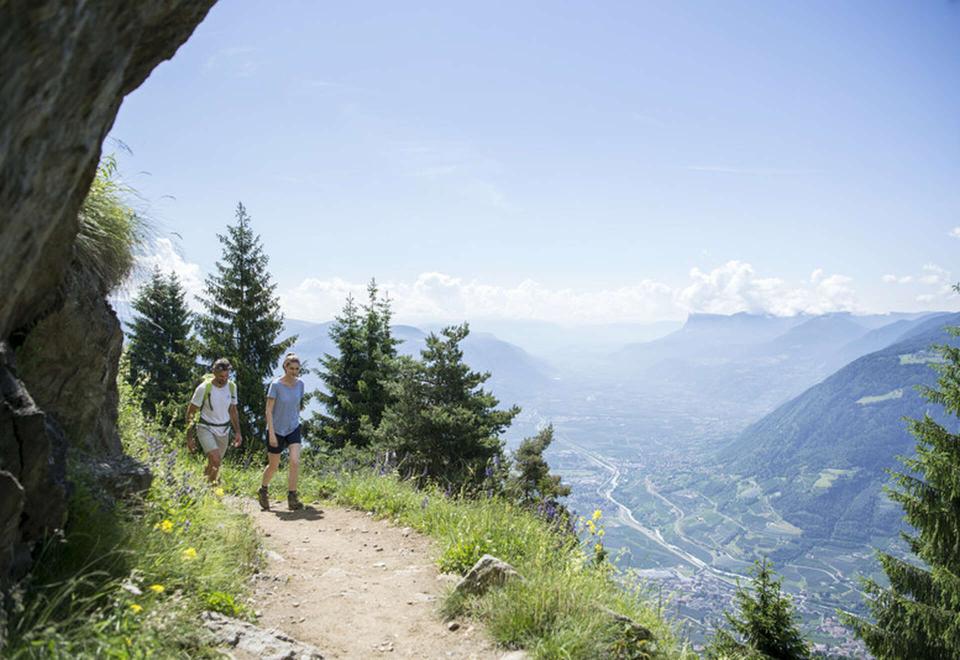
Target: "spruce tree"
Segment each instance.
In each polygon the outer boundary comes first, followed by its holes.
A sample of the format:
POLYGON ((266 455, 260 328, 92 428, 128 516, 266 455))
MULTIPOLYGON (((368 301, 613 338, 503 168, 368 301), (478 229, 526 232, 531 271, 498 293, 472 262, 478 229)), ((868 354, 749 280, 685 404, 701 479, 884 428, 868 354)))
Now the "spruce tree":
POLYGON ((216 263, 216 273, 206 277, 206 295, 199 298, 206 312, 197 319, 202 346, 201 355, 210 362, 224 356, 233 364, 238 390, 241 429, 250 452, 256 445, 256 440, 265 437, 265 383, 273 373, 281 357, 295 341, 296 336, 280 339, 284 319, 267 266, 269 259, 263 251, 260 239, 251 229, 251 219, 242 203, 238 203, 235 214, 236 224, 228 227, 225 235, 217 234, 222 247, 222 259, 216 263))
MULTIPOLYGON (((909 421, 911 433, 917 438, 916 457, 900 458, 906 470, 892 474, 898 489, 888 489, 889 496, 903 507, 906 520, 916 532, 903 535, 916 560, 901 559, 878 551, 878 559, 889 581, 889 587, 884 587, 873 580, 865 580, 866 602, 875 622, 851 616, 844 618, 877 658, 910 658, 923 659, 960 658, 960 435, 953 433, 926 414, 923 419, 909 421)), ((960 349, 946 345, 936 347, 944 362, 935 366, 940 371, 937 386, 923 388, 924 396, 953 416, 960 416, 960 349)), ((960 328, 950 328, 951 335, 960 335, 960 328)))
POLYGON ((128 382, 141 385, 142 406, 145 413, 152 416, 163 410, 162 403, 170 401, 181 403, 188 394, 196 371, 196 346, 191 337, 192 319, 186 303, 184 290, 175 272, 165 276, 156 267, 149 280, 142 285, 131 305, 136 314, 130 325, 128 355, 130 368, 127 375, 128 382))
POLYGON ((335 447, 368 445, 375 430, 379 425, 384 411, 392 400, 388 385, 394 378, 397 340, 392 337, 390 326, 392 314, 388 297, 380 297, 375 281, 371 280, 367 290, 369 300, 360 311, 351 297, 331 327, 330 336, 337 348, 337 355, 325 355, 321 361, 323 368, 321 377, 325 390, 316 392, 315 396, 324 406, 326 413, 317 413, 310 424, 319 430, 320 437, 335 447))
POLYGON ((542 455, 553 441, 553 426, 549 425, 533 436, 523 440, 513 456, 515 473, 508 480, 508 491, 514 500, 524 506, 538 509, 547 517, 551 519, 566 511, 558 502, 559 498, 569 495, 571 491, 570 487, 562 483, 561 477, 550 473, 549 465, 542 455))
POLYGON ((368 301, 364 308, 363 334, 365 343, 363 358, 361 397, 361 421, 364 428, 362 444, 367 444, 372 433, 380 424, 384 411, 393 400, 389 390, 389 384, 395 377, 398 340, 393 338, 390 326, 392 315, 389 298, 385 296, 379 297, 375 280, 371 280, 367 289, 368 301))
POLYGON ((360 382, 362 378, 363 364, 361 354, 365 345, 360 315, 353 298, 349 296, 341 313, 330 327, 329 334, 337 348, 337 355, 326 354, 321 360, 322 370, 320 376, 326 390, 316 390, 314 396, 324 407, 327 413, 315 412, 310 426, 317 429, 320 437, 335 448, 341 448, 348 444, 357 442, 360 436, 361 425, 360 416, 360 382))
POLYGON ((497 409, 498 399, 480 387, 491 374, 474 372, 464 362, 460 343, 469 333, 468 324, 444 328, 439 336, 431 332, 421 353, 421 360, 401 359, 398 377, 392 388, 396 399, 386 410, 376 436, 383 446, 396 452, 402 473, 421 482, 434 481, 464 492, 475 492, 483 487, 494 464, 502 459, 503 445, 500 436, 520 410, 515 406, 503 411, 497 409))
POLYGON ((808 644, 804 641, 797 627, 792 600, 781 592, 781 580, 776 579, 771 563, 766 559, 756 562, 752 574, 752 591, 738 584, 734 599, 739 611, 737 617, 725 611, 724 615, 732 631, 719 629, 706 651, 707 657, 713 659, 736 658, 790 660, 811 658, 811 653, 808 644))

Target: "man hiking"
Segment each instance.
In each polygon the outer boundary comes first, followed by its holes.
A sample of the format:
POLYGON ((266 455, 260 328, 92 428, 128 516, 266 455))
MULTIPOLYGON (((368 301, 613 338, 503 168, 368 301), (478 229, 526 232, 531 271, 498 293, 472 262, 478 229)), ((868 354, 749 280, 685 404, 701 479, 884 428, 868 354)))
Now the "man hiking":
POLYGON ((213 363, 212 375, 205 378, 196 389, 186 411, 188 450, 194 451, 198 439, 207 459, 205 474, 211 483, 217 482, 220 467, 228 446, 229 429, 231 425, 234 433, 233 447, 239 447, 242 441, 237 408, 237 388, 235 383, 229 379, 232 366, 226 358, 220 358, 213 363), (200 413, 199 422, 193 427, 193 420, 198 409, 200 413))

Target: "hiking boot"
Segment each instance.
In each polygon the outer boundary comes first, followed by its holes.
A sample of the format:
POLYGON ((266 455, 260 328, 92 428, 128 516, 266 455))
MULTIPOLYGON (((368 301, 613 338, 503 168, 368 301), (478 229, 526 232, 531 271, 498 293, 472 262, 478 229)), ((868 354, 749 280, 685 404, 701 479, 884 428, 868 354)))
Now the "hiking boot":
POLYGON ((292 511, 300 510, 304 508, 303 504, 298 498, 297 491, 288 491, 288 509, 292 511))
POLYGON ((265 487, 261 487, 257 493, 259 503, 263 511, 268 511, 270 507, 268 495, 268 489, 265 487))

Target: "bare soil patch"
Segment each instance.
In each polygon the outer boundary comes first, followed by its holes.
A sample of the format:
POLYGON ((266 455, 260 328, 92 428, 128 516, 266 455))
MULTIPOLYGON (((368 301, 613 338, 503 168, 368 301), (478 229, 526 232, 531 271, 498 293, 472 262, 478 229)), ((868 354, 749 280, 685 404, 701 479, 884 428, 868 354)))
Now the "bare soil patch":
POLYGON ((453 578, 439 574, 433 561, 436 550, 428 538, 359 511, 315 505, 298 512, 286 511, 286 503, 270 502, 273 510, 263 512, 252 499, 241 504, 263 534, 267 557, 265 570, 259 575, 254 588, 254 608, 260 613, 259 626, 277 628, 301 641, 316 646, 326 658, 366 658, 385 657, 477 659, 498 658, 503 655, 475 624, 466 621, 444 622, 437 609, 453 578))

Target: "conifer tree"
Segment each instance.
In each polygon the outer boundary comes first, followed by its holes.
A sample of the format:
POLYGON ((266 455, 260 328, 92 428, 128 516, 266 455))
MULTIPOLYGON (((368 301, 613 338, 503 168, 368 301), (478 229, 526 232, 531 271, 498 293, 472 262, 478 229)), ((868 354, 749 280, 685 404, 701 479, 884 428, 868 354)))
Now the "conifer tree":
POLYGON ((316 392, 315 396, 325 407, 327 413, 317 413, 310 424, 319 430, 320 437, 335 447, 342 447, 346 445, 365 446, 370 442, 373 432, 379 425, 384 411, 392 400, 388 385, 394 378, 397 340, 392 337, 390 326, 392 314, 388 297, 380 297, 375 281, 371 280, 367 290, 368 302, 360 311, 350 296, 343 310, 330 328, 330 336, 337 348, 337 355, 326 355, 321 360, 323 371, 321 378, 326 390, 316 392))
POLYGON ((379 425, 385 410, 392 400, 388 385, 395 377, 398 340, 393 338, 391 328, 392 312, 388 296, 379 297, 376 282, 372 279, 368 286, 368 301, 364 308, 364 317, 363 332, 365 343, 363 358, 361 397, 361 418, 364 429, 363 445, 368 443, 371 434, 379 425))
POLYGON ((216 273, 206 277, 206 295, 200 299, 206 312, 197 318, 202 345, 201 355, 210 362, 224 356, 233 364, 238 391, 241 430, 247 439, 245 446, 252 450, 256 445, 255 438, 264 438, 265 383, 273 373, 281 357, 295 341, 296 336, 280 339, 284 319, 267 266, 269 259, 263 251, 260 239, 251 229, 251 219, 242 203, 238 203, 235 214, 236 224, 228 227, 225 235, 217 234, 222 246, 222 258, 216 264, 216 273))
POLYGON ((752 591, 738 584, 734 599, 739 611, 737 617, 725 611, 724 615, 732 631, 719 629, 707 649, 707 657, 713 659, 736 658, 790 660, 811 658, 811 653, 808 644, 804 641, 797 627, 792 600, 781 592, 781 580, 776 579, 771 563, 764 559, 756 562, 752 574, 752 591))
POLYGON ((571 491, 570 487, 562 483, 561 477, 550 473, 549 465, 542 455, 553 441, 553 426, 549 425, 533 436, 523 440, 513 456, 515 472, 509 479, 507 488, 513 499, 522 505, 540 509, 548 518, 552 519, 566 510, 558 502, 559 498, 569 495, 571 491))
POLYGON ((128 356, 130 367, 126 377, 131 384, 141 384, 143 411, 152 417, 162 410, 161 404, 168 401, 180 402, 187 396, 196 372, 196 346, 191 337, 192 321, 185 299, 185 292, 176 274, 163 275, 156 267, 149 280, 143 284, 131 304, 136 314, 130 326, 128 356))
POLYGON ((384 447, 395 451, 403 474, 420 480, 445 483, 456 489, 472 492, 482 488, 493 463, 502 460, 503 444, 499 436, 510 424, 520 410, 515 406, 503 411, 497 409, 498 399, 480 387, 491 374, 474 372, 464 362, 460 343, 469 333, 468 324, 444 328, 439 336, 431 333, 418 361, 407 358, 399 360, 399 375, 393 388, 396 399, 386 410, 376 436, 384 447))
MULTIPOLYGON (((887 588, 872 580, 865 580, 866 602, 875 622, 851 616, 844 617, 876 658, 908 658, 925 659, 960 658, 960 435, 953 433, 926 414, 923 419, 909 421, 910 431, 917 438, 916 457, 900 458, 906 470, 892 474, 898 489, 888 489, 889 496, 903 507, 906 521, 917 531, 903 535, 918 562, 901 559, 878 551, 878 559, 890 583, 887 588)), ((936 347, 944 361, 937 366, 939 376, 936 388, 923 387, 924 398, 943 407, 946 413, 960 417, 960 348, 945 345, 936 347)), ((950 328, 951 335, 960 335, 960 328, 950 328)))
POLYGON ((353 298, 349 296, 341 313, 330 327, 329 334, 337 348, 337 355, 326 354, 321 360, 322 369, 320 377, 326 389, 316 391, 314 395, 326 410, 326 414, 319 412, 315 413, 310 425, 316 429, 320 437, 334 447, 340 448, 351 442, 356 442, 360 436, 360 396, 359 384, 362 378, 363 367, 361 353, 365 344, 360 315, 353 298))

